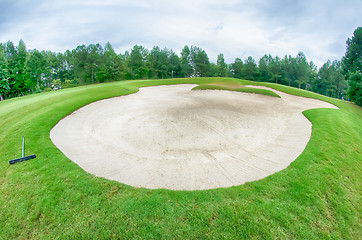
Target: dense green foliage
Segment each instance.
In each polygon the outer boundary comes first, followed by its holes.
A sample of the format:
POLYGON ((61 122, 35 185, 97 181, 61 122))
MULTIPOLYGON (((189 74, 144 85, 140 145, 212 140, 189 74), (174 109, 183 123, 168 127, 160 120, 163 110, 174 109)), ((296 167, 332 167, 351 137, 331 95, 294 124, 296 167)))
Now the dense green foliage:
POLYGON ((360 72, 354 72, 350 74, 349 74, 348 78, 349 84, 348 94, 353 102, 355 102, 357 105, 362 106, 362 73, 360 72))
POLYGON ((356 75, 361 74, 362 64, 362 42, 361 38, 362 28, 358 28, 355 32, 353 38, 347 41, 347 51, 342 63, 338 61, 327 61, 319 70, 312 61, 308 62, 303 52, 299 52, 295 57, 287 55, 283 58, 275 57, 265 54, 258 62, 250 56, 243 61, 238 57, 232 64, 226 64, 223 53, 218 55, 215 63, 210 62, 208 55, 203 49, 195 46, 184 46, 179 57, 174 51, 167 49, 161 49, 156 46, 149 50, 137 44, 129 51, 117 55, 109 42, 103 47, 99 44, 81 45, 72 50, 68 50, 63 53, 55 53, 50 51, 26 50, 25 44, 21 39, 17 47, 10 41, 5 44, 0 44, 0 98, 10 98, 53 89, 61 87, 65 88, 73 86, 122 80, 141 79, 155 79, 201 77, 228 77, 266 82, 272 82, 304 89, 332 97, 345 99, 349 98, 353 101, 360 99, 360 82, 355 80, 361 79, 356 75), (347 85, 345 78, 350 79, 347 85), (347 88, 349 93, 347 97, 347 88))
POLYGON ((287 169, 261 180, 230 188, 188 192, 184 191, 154 190, 135 188, 89 174, 65 157, 52 143, 49 137, 50 130, 60 119, 84 105, 97 100, 136 92, 138 87, 163 84, 190 83, 200 84, 230 82, 230 79, 194 78, 190 79, 124 81, 79 87, 31 95, 0 102, 0 150, 1 154, 0 169, 0 239, 196 239, 357 239, 361 236, 361 192, 362 112, 361 108, 352 104, 307 91, 271 83, 261 83, 239 80, 242 85, 265 85, 292 94, 320 99, 337 105, 340 109, 316 109, 305 111, 305 115, 313 124, 312 136, 304 152, 287 169), (26 141, 26 154, 36 154, 38 158, 10 166, 8 160, 21 156, 21 139, 24 134, 26 141))
POLYGON ((362 106, 362 27, 358 27, 354 32, 352 39, 347 39, 347 48, 346 53, 342 60, 343 70, 345 76, 349 83, 348 94, 352 101, 356 102, 360 106, 362 106))

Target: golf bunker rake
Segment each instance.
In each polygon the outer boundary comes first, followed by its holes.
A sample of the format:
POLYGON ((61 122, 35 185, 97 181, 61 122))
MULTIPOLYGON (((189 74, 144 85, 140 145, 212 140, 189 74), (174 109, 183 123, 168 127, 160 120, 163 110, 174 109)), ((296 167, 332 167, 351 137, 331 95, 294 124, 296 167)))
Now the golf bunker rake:
POLYGON ((22 148, 22 157, 20 158, 14 159, 9 161, 9 164, 13 164, 19 162, 26 161, 37 157, 36 156, 35 154, 27 156, 23 156, 25 155, 25 139, 23 135, 22 148))

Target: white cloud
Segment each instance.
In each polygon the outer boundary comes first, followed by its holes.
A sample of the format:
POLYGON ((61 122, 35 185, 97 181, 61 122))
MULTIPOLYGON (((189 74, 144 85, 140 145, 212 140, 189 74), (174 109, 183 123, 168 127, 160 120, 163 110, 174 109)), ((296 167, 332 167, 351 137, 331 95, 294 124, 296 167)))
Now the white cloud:
POLYGON ((68 49, 72 49, 81 44, 99 43, 104 44, 109 40, 117 51, 131 50, 132 46, 139 43, 150 49, 156 45, 162 48, 166 47, 179 53, 184 45, 195 45, 201 47, 208 53, 210 60, 215 62, 218 54, 223 52, 227 62, 232 62, 238 57, 244 59, 250 55, 257 60, 264 54, 270 54, 282 57, 286 54, 296 55, 300 51, 304 51, 309 60, 315 61, 319 66, 328 59, 339 59, 344 55, 346 38, 352 35, 353 31, 362 21, 362 16, 358 10, 362 9, 362 2, 357 0, 351 1, 324 0, 318 1, 307 0, 303 1, 294 1, 278 0, 274 1, 260 0, 253 1, 239 0, 222 1, 218 0, 188 0, 178 1, 156 0, 152 1, 142 0, 127 1, 105 0, 65 0, 47 1, 41 0, 29 2, 20 0, 15 2, 7 1, 0 13, 4 17, 0 18, 1 35, 0 42, 12 41, 16 44, 21 37, 30 49, 35 48, 41 50, 64 51, 68 49))

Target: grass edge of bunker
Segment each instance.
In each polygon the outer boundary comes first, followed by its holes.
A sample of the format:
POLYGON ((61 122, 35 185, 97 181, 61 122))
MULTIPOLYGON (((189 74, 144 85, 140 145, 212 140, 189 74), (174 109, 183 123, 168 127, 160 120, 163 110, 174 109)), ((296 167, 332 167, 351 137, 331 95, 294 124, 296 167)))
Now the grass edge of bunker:
POLYGON ((196 78, 194 79, 148 80, 119 82, 80 87, 22 97, 0 102, 0 150, 1 154, 0 169, 0 238, 8 239, 91 238, 250 238, 258 239, 285 238, 310 239, 357 239, 361 234, 361 163, 362 109, 354 104, 330 98, 306 91, 279 85, 237 80, 244 85, 263 85, 295 95, 315 98, 335 104, 341 109, 314 109, 303 112, 313 125, 312 136, 305 150, 300 157, 284 170, 261 180, 230 188, 189 192, 165 190, 152 190, 135 188, 88 174, 62 154, 52 143, 49 137, 50 130, 60 119, 87 104, 98 100, 135 92, 141 87, 157 85, 191 83, 203 84, 231 80, 219 78, 196 78), (24 134, 28 140, 27 147, 28 151, 37 154, 37 158, 10 166, 8 160, 21 154, 21 138, 24 134))

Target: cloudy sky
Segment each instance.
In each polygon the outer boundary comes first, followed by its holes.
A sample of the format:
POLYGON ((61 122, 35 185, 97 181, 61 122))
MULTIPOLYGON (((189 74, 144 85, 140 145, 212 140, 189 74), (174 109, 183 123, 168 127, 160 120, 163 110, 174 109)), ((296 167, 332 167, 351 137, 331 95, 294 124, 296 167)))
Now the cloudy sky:
POLYGON ((356 0, 239 0, 182 0, 176 1, 156 0, 19 0, 0 0, 0 42, 12 41, 17 44, 20 38, 24 40, 28 49, 49 50, 56 52, 62 52, 73 49, 77 46, 83 44, 99 43, 103 45, 109 41, 118 54, 132 48, 136 44, 140 44, 149 49, 155 46, 172 49, 179 54, 184 45, 193 45, 203 48, 208 54, 211 62, 215 62, 218 54, 223 53, 227 62, 231 63, 238 57, 244 59, 250 56, 257 60, 266 53, 282 57, 286 54, 296 55, 299 51, 303 51, 309 60, 313 60, 319 67, 329 59, 339 59, 345 54, 345 42, 347 38, 352 36, 353 32, 358 26, 362 26, 362 0, 356 0))

